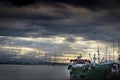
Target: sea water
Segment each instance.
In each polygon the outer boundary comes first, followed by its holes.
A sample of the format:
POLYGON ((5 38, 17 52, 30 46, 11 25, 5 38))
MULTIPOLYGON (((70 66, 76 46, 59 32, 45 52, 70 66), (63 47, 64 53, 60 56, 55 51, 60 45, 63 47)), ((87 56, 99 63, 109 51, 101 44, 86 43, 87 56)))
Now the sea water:
POLYGON ((67 70, 67 66, 57 65, 0 65, 0 80, 68 80, 69 78, 69 71, 67 70))

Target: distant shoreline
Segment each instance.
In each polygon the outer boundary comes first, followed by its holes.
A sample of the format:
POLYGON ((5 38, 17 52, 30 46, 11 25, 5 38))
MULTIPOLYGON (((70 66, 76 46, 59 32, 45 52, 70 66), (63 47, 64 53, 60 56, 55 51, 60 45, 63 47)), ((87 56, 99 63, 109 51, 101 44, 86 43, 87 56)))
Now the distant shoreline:
POLYGON ((32 63, 23 63, 25 64, 21 63, 15 63, 17 64, 13 63, 0 63, 0 65, 68 65, 68 63, 36 63, 38 64, 32 63))

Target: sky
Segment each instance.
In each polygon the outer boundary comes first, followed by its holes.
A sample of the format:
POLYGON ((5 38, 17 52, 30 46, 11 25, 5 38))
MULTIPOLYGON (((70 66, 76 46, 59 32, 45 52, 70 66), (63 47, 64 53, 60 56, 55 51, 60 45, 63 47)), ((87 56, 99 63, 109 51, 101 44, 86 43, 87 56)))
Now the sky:
MULTIPOLYGON (((120 39, 120 1, 118 0, 0 0, 0 44, 1 54, 9 51, 12 50, 16 52, 17 51, 23 55, 28 55, 33 51, 35 52, 34 55, 36 57, 43 55, 49 55, 51 58, 55 55, 51 55, 54 54, 58 55, 60 59, 65 59, 70 60, 67 58, 71 58, 75 55, 77 55, 81 53, 84 57, 89 57, 89 53, 93 54, 97 53, 97 46, 99 46, 101 55, 106 52, 106 45, 109 53, 112 57, 113 49, 113 36, 115 45, 114 43, 115 50, 113 51, 117 54, 119 51, 119 45, 118 43, 120 39), (41 54, 36 54, 36 53, 40 53, 41 54)), ((16 56, 14 55, 10 56, 7 53, 8 57, 6 57, 11 59, 12 58, 16 56)))

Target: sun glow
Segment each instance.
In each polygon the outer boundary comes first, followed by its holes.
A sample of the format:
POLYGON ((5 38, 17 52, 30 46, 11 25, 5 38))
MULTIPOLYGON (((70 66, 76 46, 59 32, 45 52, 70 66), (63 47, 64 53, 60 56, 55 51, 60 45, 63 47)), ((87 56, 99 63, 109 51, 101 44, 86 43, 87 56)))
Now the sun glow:
POLYGON ((18 46, 0 46, 3 50, 4 49, 14 51, 20 53, 22 55, 27 54, 31 52, 38 53, 41 55, 42 52, 42 55, 45 55, 43 54, 47 52, 33 48, 26 47, 18 46))
POLYGON ((8 36, 10 37, 4 36, 0 36, 0 38, 6 38, 14 40, 18 40, 27 41, 40 42, 51 42, 56 44, 60 44, 64 42, 66 39, 65 37, 55 36, 50 37, 46 38, 40 37, 14 37, 8 36))

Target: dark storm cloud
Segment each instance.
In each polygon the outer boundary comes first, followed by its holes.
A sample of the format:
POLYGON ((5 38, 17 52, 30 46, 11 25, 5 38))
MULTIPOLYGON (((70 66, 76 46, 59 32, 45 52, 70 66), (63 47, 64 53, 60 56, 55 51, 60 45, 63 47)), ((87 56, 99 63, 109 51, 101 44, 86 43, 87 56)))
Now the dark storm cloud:
MULTIPOLYGON (((120 29, 119 25, 120 17, 119 12, 120 14, 119 5, 119 1, 117 0, 92 0, 78 0, 80 1, 66 0, 2 0, 1 4, 0 5, 0 29, 1 27, 0 35, 3 36, 31 36, 35 37, 44 36, 42 37, 48 36, 64 34, 73 34, 79 36, 79 35, 82 36, 87 39, 94 39, 90 36, 97 37, 101 36, 103 37, 102 39, 106 36, 109 36, 111 33, 117 31, 118 33, 120 29), (100 35, 98 36, 96 36, 92 33, 97 32, 97 35, 100 35)), ((68 41, 71 42, 73 41, 74 43, 74 39, 72 38, 68 38, 68 41)))
POLYGON ((119 4, 120 6, 120 1, 118 0, 1 0, 9 3, 12 5, 17 6, 22 6, 31 4, 38 3, 38 2, 41 3, 46 3, 50 4, 61 3, 70 4, 75 6, 79 6, 87 8, 94 9, 94 10, 104 8, 108 9, 119 8, 120 7, 119 4))
POLYGON ((0 5, 0 46, 13 46, 17 48, 16 46, 26 47, 40 49, 44 50, 45 52, 52 53, 62 53, 66 51, 69 51, 69 53, 74 53, 72 49, 80 49, 79 53, 82 52, 89 52, 89 49, 96 49, 91 45, 96 45, 96 41, 94 40, 105 41, 105 42, 108 40, 112 42, 113 38, 113 36, 115 36, 115 40, 116 42, 119 37, 120 39, 120 1, 118 0, 1 0, 0 5), (91 42, 87 43, 87 41, 95 41, 95 42, 91 42))
POLYGON ((24 34, 22 34, 24 31, 21 32, 19 29, 19 31, 15 29, 8 28, 0 27, 1 31, 0 32, 1 37, 2 36, 6 35, 4 36, 19 36, 24 34))
MULTIPOLYGON (((37 12, 29 11, 28 12, 20 9, 18 8, 13 9, 11 8, 6 8, 8 9, 4 8, 1 8, 0 11, 0 18, 1 20, 6 18, 9 19, 19 19, 23 20, 24 19, 29 20, 33 19, 31 20, 53 20, 61 18, 61 16, 55 16, 54 14, 54 16, 41 13, 38 12, 37 14, 37 12), (18 9, 18 10, 17 11, 17 9, 18 9), (10 10, 11 10, 11 11, 10 12, 10 10)), ((27 10, 27 9, 26 8, 26 10, 27 10)))

